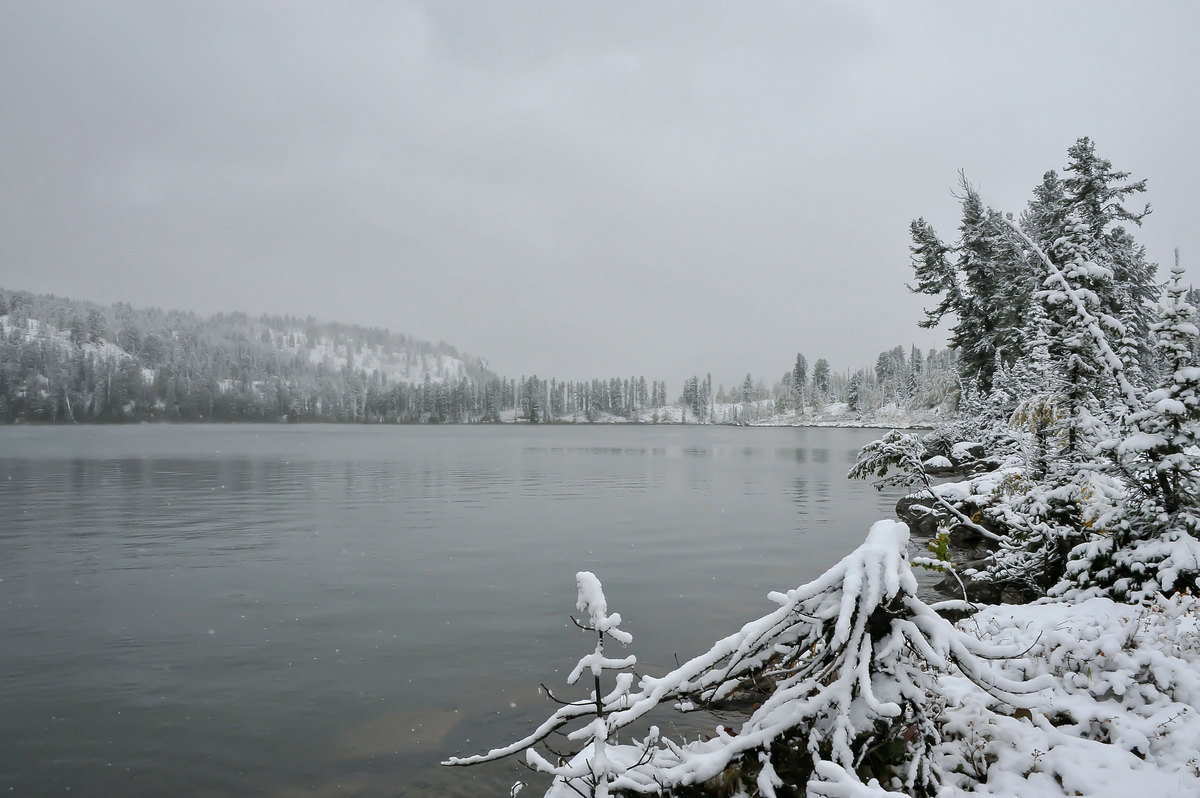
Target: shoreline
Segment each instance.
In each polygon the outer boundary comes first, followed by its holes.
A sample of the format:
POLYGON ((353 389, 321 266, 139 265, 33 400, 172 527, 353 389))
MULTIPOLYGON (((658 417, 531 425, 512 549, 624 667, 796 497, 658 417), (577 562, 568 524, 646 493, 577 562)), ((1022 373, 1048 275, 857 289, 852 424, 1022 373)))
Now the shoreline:
POLYGON ((747 424, 668 421, 655 421, 620 419, 608 419, 593 421, 560 420, 531 424, 525 421, 423 422, 309 420, 299 421, 260 419, 205 419, 187 420, 155 419, 122 421, 107 420, 71 421, 38 421, 22 420, 0 424, 0 428, 45 427, 114 427, 154 425, 173 426, 252 425, 283 426, 314 426, 318 425, 347 426, 473 427, 480 426, 576 427, 580 426, 697 427, 749 428, 814 428, 933 430, 936 426, 927 422, 888 424, 875 421, 816 421, 805 423, 782 423, 756 422, 747 424))

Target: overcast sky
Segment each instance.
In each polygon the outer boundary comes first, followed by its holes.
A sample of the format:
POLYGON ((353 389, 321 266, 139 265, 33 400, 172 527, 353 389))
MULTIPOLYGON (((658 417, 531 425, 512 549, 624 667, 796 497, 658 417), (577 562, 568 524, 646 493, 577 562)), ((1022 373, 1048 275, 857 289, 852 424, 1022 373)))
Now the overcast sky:
POLYGON ((255 2, 8 2, 0 6, 0 287, 191 310, 289 313, 378 326, 457 345, 505 373, 575 378, 634 374, 671 381, 706 371, 726 386, 750 372, 771 382, 789 368, 798 350, 842 368, 873 365, 877 351, 898 345, 941 346, 942 335, 917 329, 923 298, 909 294, 908 222, 922 214, 951 240, 958 217, 951 191, 962 168, 993 206, 1018 212, 1045 170, 1062 168, 1069 144, 1087 134, 1116 166, 1148 179, 1154 212, 1139 235, 1165 273, 1176 245, 1193 268, 1200 262, 1200 71, 1196 54, 1200 3, 1037 3, 255 2))

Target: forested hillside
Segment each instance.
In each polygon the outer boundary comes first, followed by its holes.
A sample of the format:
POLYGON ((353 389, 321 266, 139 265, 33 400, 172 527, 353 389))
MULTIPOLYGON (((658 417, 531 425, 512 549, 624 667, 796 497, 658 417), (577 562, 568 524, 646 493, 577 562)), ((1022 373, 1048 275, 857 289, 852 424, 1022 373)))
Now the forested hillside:
POLYGON ((206 318, 189 313, 134 308, 122 302, 108 307, 63 298, 0 290, 0 419, 5 421, 288 420, 366 421, 473 420, 485 415, 488 389, 494 378, 481 360, 466 357, 445 343, 434 344, 384 330, 289 317, 220 314, 206 318))

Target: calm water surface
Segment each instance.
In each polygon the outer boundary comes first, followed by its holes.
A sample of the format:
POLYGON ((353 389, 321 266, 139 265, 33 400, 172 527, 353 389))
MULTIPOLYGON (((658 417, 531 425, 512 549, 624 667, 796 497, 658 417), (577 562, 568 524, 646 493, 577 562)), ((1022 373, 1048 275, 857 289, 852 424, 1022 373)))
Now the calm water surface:
POLYGON ((817 575, 859 543, 873 520, 891 516, 896 497, 843 478, 858 449, 879 434, 870 430, 673 427, 563 427, 129 426, 0 428, 0 790, 19 795, 160 796, 503 795, 522 770, 507 762, 481 769, 442 769, 435 763, 452 753, 485 750, 520 736, 554 708, 536 694, 539 680, 576 697, 562 682, 590 641, 570 624, 576 570, 592 569, 603 581, 611 610, 622 612, 642 671, 658 673, 771 608, 765 592, 794 586, 817 575))

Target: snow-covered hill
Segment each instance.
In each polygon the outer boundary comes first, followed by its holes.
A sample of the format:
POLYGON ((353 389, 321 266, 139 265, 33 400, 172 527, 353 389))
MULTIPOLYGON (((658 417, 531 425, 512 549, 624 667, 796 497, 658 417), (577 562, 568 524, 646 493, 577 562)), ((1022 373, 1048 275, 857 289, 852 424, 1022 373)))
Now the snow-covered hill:
POLYGON ((28 344, 43 338, 61 351, 68 352, 73 351, 77 348, 85 354, 101 359, 131 359, 132 355, 111 341, 101 339, 97 341, 82 340, 77 343, 72 341, 70 330, 59 329, 56 325, 33 318, 14 319, 10 314, 0 315, 0 335, 11 342, 14 338, 28 344))
POLYGON ((465 378, 471 378, 486 370, 486 364, 479 359, 470 364, 463 357, 449 351, 441 351, 432 345, 419 341, 401 344, 395 342, 373 343, 352 336, 310 335, 302 329, 278 329, 264 328, 274 344, 283 351, 304 357, 314 366, 321 365, 330 370, 339 371, 346 367, 385 377, 390 382, 403 382, 414 386, 428 380, 433 383, 453 383, 465 378))
POLYGON ((219 314, 205 318, 189 313, 117 304, 106 307, 67 298, 0 290, 0 421, 132 421, 155 420, 365 421, 480 420, 497 379, 482 360, 466 356, 448 344, 430 342, 386 330, 290 317, 219 314))

